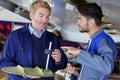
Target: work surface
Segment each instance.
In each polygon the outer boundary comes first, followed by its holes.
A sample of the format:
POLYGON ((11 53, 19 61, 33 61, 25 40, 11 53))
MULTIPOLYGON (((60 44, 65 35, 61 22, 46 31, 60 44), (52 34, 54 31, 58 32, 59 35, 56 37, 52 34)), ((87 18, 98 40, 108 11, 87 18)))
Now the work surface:
MULTIPOLYGON (((114 74, 116 73, 110 75, 110 79, 108 80, 120 80, 120 74, 114 74)), ((3 78, 7 77, 6 76, 6 73, 4 72, 0 69, 0 79, 3 78)))

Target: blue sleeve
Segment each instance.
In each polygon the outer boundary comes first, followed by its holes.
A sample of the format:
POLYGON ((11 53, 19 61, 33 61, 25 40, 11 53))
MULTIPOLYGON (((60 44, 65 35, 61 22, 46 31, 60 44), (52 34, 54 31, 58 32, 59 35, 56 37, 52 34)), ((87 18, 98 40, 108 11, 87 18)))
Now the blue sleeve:
POLYGON ((15 57, 14 53, 15 55, 15 47, 16 49, 15 44, 16 40, 14 40, 15 38, 16 37, 12 34, 10 34, 9 37, 8 37, 3 50, 2 53, 0 61, 0 66, 1 68, 7 66, 15 66, 16 64, 15 57), (14 38, 13 39, 13 37, 14 37, 14 38))
POLYGON ((67 65, 68 60, 63 50, 61 49, 60 48, 61 56, 61 62, 57 63, 56 64, 57 68, 60 69, 64 69, 67 65))
MULTIPOLYGON (((57 68, 58 69, 62 69, 66 67, 67 65, 68 60, 64 52, 61 48, 61 40, 55 35, 53 35, 54 39, 53 37, 54 46, 53 44, 54 48, 55 49, 59 49, 61 54, 61 62, 57 63, 55 63, 55 65, 57 68)), ((50 35, 50 34, 49 33, 49 35, 50 35)))

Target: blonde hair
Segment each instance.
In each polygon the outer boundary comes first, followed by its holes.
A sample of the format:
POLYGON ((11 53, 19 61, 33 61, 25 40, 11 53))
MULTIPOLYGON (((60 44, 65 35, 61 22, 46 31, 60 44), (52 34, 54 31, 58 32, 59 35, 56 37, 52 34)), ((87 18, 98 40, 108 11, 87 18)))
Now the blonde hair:
POLYGON ((51 12, 51 8, 49 4, 47 4, 49 3, 44 0, 37 0, 33 2, 30 7, 30 12, 35 13, 33 12, 37 12, 36 11, 39 7, 46 8, 51 12))

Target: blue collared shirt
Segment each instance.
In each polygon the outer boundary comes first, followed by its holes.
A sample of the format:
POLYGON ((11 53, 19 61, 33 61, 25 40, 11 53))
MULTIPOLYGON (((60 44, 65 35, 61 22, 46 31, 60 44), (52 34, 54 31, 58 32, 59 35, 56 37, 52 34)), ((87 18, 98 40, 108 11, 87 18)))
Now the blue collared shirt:
POLYGON ((31 25, 29 23, 29 27, 28 28, 31 34, 34 34, 36 37, 40 38, 41 36, 45 31, 45 30, 44 28, 40 34, 36 34, 38 33, 33 29, 31 25))

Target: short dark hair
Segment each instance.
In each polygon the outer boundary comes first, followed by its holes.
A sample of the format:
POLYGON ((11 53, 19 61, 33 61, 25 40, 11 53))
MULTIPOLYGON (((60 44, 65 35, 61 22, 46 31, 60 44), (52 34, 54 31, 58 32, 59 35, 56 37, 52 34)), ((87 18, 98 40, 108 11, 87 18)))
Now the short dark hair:
POLYGON ((103 15, 101 7, 99 6, 95 3, 89 3, 84 5, 79 5, 78 4, 77 9, 79 12, 80 13, 85 16, 85 17, 89 19, 90 18, 91 18, 95 19, 96 25, 100 26, 101 24, 101 22, 103 15))

